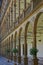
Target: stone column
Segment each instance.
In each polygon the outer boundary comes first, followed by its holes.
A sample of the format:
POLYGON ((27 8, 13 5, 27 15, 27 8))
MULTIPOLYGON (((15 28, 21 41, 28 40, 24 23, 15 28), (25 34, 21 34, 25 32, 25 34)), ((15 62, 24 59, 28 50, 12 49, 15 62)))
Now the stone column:
POLYGON ((0 57, 1 55, 1 42, 0 44, 0 57))
MULTIPOLYGON (((6 41, 6 50, 7 48, 7 39, 6 41)), ((7 57, 7 52, 6 54, 6 59, 7 57)))
POLYGON ((33 1, 31 0, 30 2, 31 6, 31 10, 33 10, 33 1))
POLYGON ((24 0, 24 12, 23 10, 24 14, 24 18, 25 17, 25 13, 26 7, 26 0, 24 0))
MULTIPOLYGON (((21 63, 21 44, 20 44, 20 35, 19 35, 19 39, 18 40, 19 41, 19 50, 18 50, 18 63, 21 63)), ((20 16, 20 0, 18 0, 18 9, 19 11, 18 11, 19 12, 19 16, 20 16)), ((20 33, 19 33, 20 34, 20 33)))
MULTIPOLYGON (((24 39, 25 38, 25 43, 24 43, 24 65, 28 65, 28 57, 27 57, 27 41, 26 41, 26 33, 25 33, 24 39)), ((25 31, 26 32, 26 31, 25 31)))
POLYGON ((24 0, 24 9, 26 9, 26 0, 24 0))
MULTIPOLYGON (((10 38, 10 51, 11 49, 11 36, 10 38)), ((11 51, 10 53, 10 61, 11 59, 11 51)))
POLYGON ((13 26, 13 3, 12 1, 11 10, 11 29, 13 26))
POLYGON ((18 12, 20 17, 20 0, 18 0, 18 9, 19 11, 18 12))
POLYGON ((10 8, 10 29, 11 27, 11 6, 10 8))
POLYGON ((20 40, 20 36, 19 38, 19 45, 18 56, 18 63, 21 63, 21 47, 20 40))
MULTIPOLYGON (((16 53, 14 53, 14 61, 16 61, 16 53)), ((16 47, 16 40, 15 38, 14 47, 15 49, 16 47)))
MULTIPOLYGON (((34 38, 33 39, 34 40, 33 46, 34 48, 37 48, 37 46, 36 46, 36 29, 38 29, 36 27, 34 28, 34 38), (36 29, 35 29, 36 28, 36 29)), ((34 62, 34 65, 38 65, 37 53, 36 56, 33 56, 33 62, 34 62)), ((35 25, 36 26, 36 25, 35 25)))
MULTIPOLYGON (((14 37, 14 47, 12 48, 16 49, 16 40, 17 32, 15 32, 14 37)), ((14 65, 16 65, 17 57, 16 53, 14 53, 14 63, 15 61, 14 65)))
MULTIPOLYGON (((9 51, 10 49, 10 36, 9 38, 9 51)), ((9 60, 10 58, 10 51, 9 53, 9 60)))
MULTIPOLYGON (((8 41, 7 45, 8 43, 8 48, 6 49, 9 49, 9 39, 8 37, 8 41)), ((8 59, 7 61, 9 62, 9 53, 7 53, 8 59)))
POLYGON ((7 13, 7 18, 8 26, 8 30, 9 32, 9 27, 10 29, 9 24, 9 13, 7 13))
POLYGON ((37 48, 36 47, 36 30, 34 30, 34 37, 33 41, 34 39, 33 47, 37 48))
MULTIPOLYGON (((14 23, 15 21, 16 23, 16 0, 14 0, 14 23)), ((15 22, 14 24, 14 28, 15 26, 15 22)))
MULTIPOLYGON (((4 50, 5 49, 4 51, 6 51, 6 41, 5 42, 4 50)), ((6 52, 5 53, 5 58, 6 56, 6 52)))
MULTIPOLYGON (((13 49, 13 34, 11 37, 11 51, 13 49)), ((11 52, 11 60, 13 60, 13 53, 11 52)))
POLYGON ((14 5, 14 0, 13 1, 13 26, 14 28, 14 24, 15 20, 14 22, 14 15, 15 13, 14 10, 15 12, 14 8, 15 10, 14 5))

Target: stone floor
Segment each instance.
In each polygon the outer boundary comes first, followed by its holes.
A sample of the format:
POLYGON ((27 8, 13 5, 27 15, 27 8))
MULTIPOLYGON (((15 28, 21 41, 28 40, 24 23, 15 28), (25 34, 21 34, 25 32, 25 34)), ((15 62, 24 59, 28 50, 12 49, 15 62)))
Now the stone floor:
MULTIPOLYGON (((5 58, 0 56, 0 65, 14 65, 14 61, 11 61, 11 59, 8 63, 8 59, 5 58)), ((39 61, 39 65, 43 65, 43 60, 41 58, 39 61)), ((29 65, 33 65, 33 63, 30 59, 28 62, 29 65)), ((15 63, 18 65, 24 65, 23 62, 23 60, 21 64, 15 63)))
POLYGON ((13 61, 7 62, 9 60, 3 57, 0 57, 0 65, 14 65, 14 62, 13 61))

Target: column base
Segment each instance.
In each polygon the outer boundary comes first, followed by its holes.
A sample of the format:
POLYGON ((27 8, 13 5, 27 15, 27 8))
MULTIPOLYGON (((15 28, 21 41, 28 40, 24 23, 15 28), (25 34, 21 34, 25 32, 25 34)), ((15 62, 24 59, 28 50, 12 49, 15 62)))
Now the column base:
POLYGON ((8 59, 10 59, 10 55, 9 54, 8 59))
POLYGON ((26 57, 24 57, 24 65, 28 65, 28 58, 26 57))
POLYGON ((10 61, 11 59, 11 54, 10 56, 10 61))
POLYGON ((36 58, 34 59, 33 60, 34 65, 38 65, 38 59, 36 58))
POLYGON ((14 56, 14 60, 16 63, 17 58, 18 57, 14 56))
POLYGON ((21 63, 21 56, 18 56, 18 63, 21 63))
POLYGON ((13 60, 13 56, 11 54, 11 60, 13 60))

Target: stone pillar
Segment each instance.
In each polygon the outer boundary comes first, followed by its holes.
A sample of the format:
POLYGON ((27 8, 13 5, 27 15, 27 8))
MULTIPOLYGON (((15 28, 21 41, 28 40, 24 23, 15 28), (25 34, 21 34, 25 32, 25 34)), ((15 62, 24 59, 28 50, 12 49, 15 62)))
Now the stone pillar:
MULTIPOLYGON (((36 30, 37 28, 35 24, 34 32, 34 36, 33 41, 34 39, 33 47, 36 48, 37 48, 36 43, 36 30)), ((33 61, 34 65, 38 65, 37 53, 34 57, 33 55, 33 61)))
MULTIPOLYGON (((8 40, 8 48, 6 49, 9 49, 9 37, 8 40)), ((8 54, 8 60, 9 58, 9 52, 8 54)))
POLYGON ((21 47, 20 40, 20 36, 19 38, 19 45, 18 56, 18 63, 21 63, 21 47))
MULTIPOLYGON (((10 49, 10 36, 9 38, 9 51, 10 49)), ((10 51, 9 53, 9 60, 10 58, 10 51)))
MULTIPOLYGON (((16 0, 14 0, 14 23, 15 21, 16 23, 16 0)), ((14 24, 14 28, 15 26, 15 22, 14 24)))
MULTIPOLYGON (((7 48, 7 39, 6 41, 6 50, 7 48)), ((7 52, 6 54, 6 59, 7 57, 7 52)))
POLYGON ((12 23, 11 18, 11 6, 10 9, 10 28, 11 26, 11 21, 12 23))
MULTIPOLYGON (((16 48, 16 35, 15 33, 14 44, 14 48, 16 48)), ((16 53, 14 53, 14 59, 15 63, 17 58, 16 57, 16 53)))
MULTIPOLYGON (((11 35, 11 51, 13 49, 13 35, 11 35)), ((13 60, 13 53, 11 52, 11 60, 13 60)))
POLYGON ((1 42, 0 44, 0 57, 1 55, 1 42))
POLYGON ((13 2, 12 0, 11 11, 11 29, 13 26, 13 2))
POLYGON ((36 47, 36 30, 34 30, 34 40, 33 47, 37 48, 36 47))
POLYGON ((14 7, 14 0, 13 1, 13 27, 14 25, 15 20, 14 22, 14 15, 15 14, 14 10, 15 12, 14 7))
MULTIPOLYGON (((10 51, 11 49, 11 36, 10 38, 10 51)), ((11 59, 11 51, 10 53, 10 61, 11 59)))
POLYGON ((31 0, 30 2, 31 6, 31 10, 33 10, 33 1, 31 0))
POLYGON ((9 21, 8 19, 9 25, 9 30, 10 28, 10 13, 9 13, 8 17, 9 21))
POLYGON ((20 17, 20 0, 18 0, 18 9, 19 11, 18 12, 20 17))
POLYGON ((6 40, 5 42, 5 58, 6 56, 6 40))
POLYGON ((9 29, 9 15, 8 17, 9 14, 7 12, 7 18, 6 18, 8 25, 8 31, 9 29))
MULTIPOLYGON (((6 49, 8 49, 8 38, 7 41, 7 45, 6 49)), ((8 57, 8 55, 6 54, 7 59, 8 57)))
POLYGON ((24 38, 25 38, 24 49, 24 65, 28 65, 28 61, 27 52, 27 45, 26 36, 26 32, 24 38))
POLYGON ((24 0, 24 9, 26 9, 26 0, 24 0))

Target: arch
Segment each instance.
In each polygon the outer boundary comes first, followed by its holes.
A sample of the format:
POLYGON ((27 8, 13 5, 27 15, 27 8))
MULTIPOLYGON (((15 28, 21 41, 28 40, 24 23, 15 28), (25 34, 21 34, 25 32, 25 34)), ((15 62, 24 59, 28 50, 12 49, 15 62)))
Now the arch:
POLYGON ((27 31, 29 23, 30 22, 28 22, 25 27, 25 35, 27 35, 27 31))
POLYGON ((11 36, 11 46, 13 46, 13 33, 11 36))
POLYGON ((28 53, 25 55, 32 57, 30 54, 30 49, 32 48, 33 40, 33 23, 32 23, 29 21, 28 21, 25 27, 25 44, 27 45, 26 52, 24 53, 28 53))
POLYGON ((16 48, 16 40, 17 30, 14 35, 14 48, 16 48))
POLYGON ((24 49, 24 53, 26 57, 27 55, 27 31, 29 23, 30 22, 28 22, 25 27, 25 35, 24 36, 25 40, 24 49))
POLYGON ((38 13, 38 15, 36 17, 34 25, 34 34, 36 31, 37 27, 38 19, 43 12, 42 12, 38 13))
POLYGON ((38 13, 38 15, 36 17, 34 24, 33 35, 34 33, 34 39, 33 37, 34 42, 33 46, 36 47, 36 34, 37 26, 38 20, 41 15, 43 12, 42 12, 38 13))
POLYGON ((19 29, 18 39, 19 43, 18 41, 18 62, 21 63, 21 43, 20 42, 21 38, 19 37, 21 37, 22 27, 19 29))
MULTIPOLYGON (((16 42, 17 30, 14 35, 14 48, 16 48, 16 42)), ((16 61, 16 53, 14 53, 14 61, 16 61)))
POLYGON ((9 45, 10 43, 10 36, 9 38, 9 45))
POLYGON ((13 39, 13 33, 11 36, 11 39, 13 39))
POLYGON ((19 38, 20 40, 20 36, 21 34, 22 28, 20 28, 19 33, 19 38))
MULTIPOLYGON (((24 45, 24 28, 23 27, 20 27, 20 29, 19 29, 19 33, 18 33, 18 41, 19 41, 18 43, 20 44, 18 45, 18 51, 20 52, 18 53, 20 57, 24 55, 24 49, 23 49, 23 45, 24 45)), ((20 59, 20 60, 22 60, 20 59)), ((20 62, 21 62, 21 61, 20 62)))
POLYGON ((16 31, 14 35, 15 40, 16 39, 17 31, 16 31))

